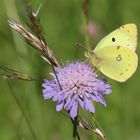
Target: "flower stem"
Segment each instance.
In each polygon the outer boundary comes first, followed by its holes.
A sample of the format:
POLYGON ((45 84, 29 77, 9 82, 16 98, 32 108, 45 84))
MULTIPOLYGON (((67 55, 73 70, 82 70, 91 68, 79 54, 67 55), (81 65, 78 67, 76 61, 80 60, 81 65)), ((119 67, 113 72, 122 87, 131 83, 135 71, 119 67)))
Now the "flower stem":
POLYGON ((76 116, 73 121, 73 140, 77 140, 76 139, 78 136, 78 140, 80 140, 79 134, 78 134, 77 130, 78 120, 78 116, 76 116))

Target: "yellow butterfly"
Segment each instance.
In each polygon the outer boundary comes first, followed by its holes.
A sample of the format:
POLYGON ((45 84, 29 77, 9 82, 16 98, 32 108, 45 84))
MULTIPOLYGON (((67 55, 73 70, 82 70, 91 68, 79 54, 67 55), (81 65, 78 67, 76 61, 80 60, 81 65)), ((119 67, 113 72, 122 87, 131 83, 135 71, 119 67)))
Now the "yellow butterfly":
POLYGON ((133 24, 128 24, 124 25, 112 32, 106 36, 99 42, 94 50, 93 49, 93 54, 87 53, 89 54, 87 54, 93 66, 97 67, 101 72, 110 78, 115 80, 119 82, 124 82, 128 79, 133 75, 137 68, 138 62, 138 57, 136 53, 135 52, 137 45, 137 27, 136 25, 132 23, 133 24))

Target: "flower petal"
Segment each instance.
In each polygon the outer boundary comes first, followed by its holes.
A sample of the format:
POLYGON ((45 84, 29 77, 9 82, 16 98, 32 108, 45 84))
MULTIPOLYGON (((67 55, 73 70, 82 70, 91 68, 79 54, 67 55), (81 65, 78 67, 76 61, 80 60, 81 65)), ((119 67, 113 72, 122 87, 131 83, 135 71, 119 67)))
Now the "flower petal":
POLYGON ((56 111, 59 111, 63 108, 64 102, 59 102, 61 103, 58 103, 56 107, 56 111))
POLYGON ((109 94, 113 91, 111 89, 107 89, 102 93, 105 94, 109 94))
POLYGON ((99 102, 99 100, 96 96, 92 95, 90 96, 93 101, 98 102, 99 102))
POLYGON ((56 93, 57 92, 48 92, 50 93, 46 92, 42 94, 44 95, 43 96, 45 100, 52 98, 56 93))
POLYGON ((93 113, 95 112, 95 109, 92 103, 89 99, 85 98, 86 105, 85 103, 87 110, 88 110, 93 113))
POLYGON ((80 105, 83 109, 85 109, 85 105, 84 101, 79 98, 78 101, 80 105))
POLYGON ((101 95, 98 95, 98 98, 101 104, 103 104, 106 108, 106 104, 105 101, 101 95))
POLYGON ((71 98, 69 96, 66 100, 66 102, 64 106, 64 107, 67 111, 69 109, 67 108, 71 100, 71 98))
POLYGON ((70 116, 74 119, 77 115, 78 107, 78 103, 79 102, 75 101, 74 102, 71 109, 70 110, 70 116))

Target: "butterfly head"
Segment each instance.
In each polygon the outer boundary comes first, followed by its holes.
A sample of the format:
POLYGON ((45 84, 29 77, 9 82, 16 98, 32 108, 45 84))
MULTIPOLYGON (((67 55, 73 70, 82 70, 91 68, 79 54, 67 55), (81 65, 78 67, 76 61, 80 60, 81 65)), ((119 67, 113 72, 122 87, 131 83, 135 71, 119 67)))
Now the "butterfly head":
POLYGON ((100 58, 95 54, 96 53, 92 50, 85 52, 85 55, 93 66, 97 68, 99 68, 102 58, 100 58))

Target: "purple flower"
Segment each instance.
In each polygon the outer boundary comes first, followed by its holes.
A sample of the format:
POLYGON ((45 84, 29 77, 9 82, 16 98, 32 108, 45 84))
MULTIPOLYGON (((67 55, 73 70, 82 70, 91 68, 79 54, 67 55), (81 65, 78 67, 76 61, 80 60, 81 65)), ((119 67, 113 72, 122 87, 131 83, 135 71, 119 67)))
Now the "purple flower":
POLYGON ((107 84, 105 80, 101 79, 98 78, 96 73, 94 69, 88 64, 86 64, 83 62, 77 62, 69 64, 65 67, 61 68, 55 68, 55 69, 57 73, 57 79, 54 73, 51 73, 53 80, 44 80, 44 82, 42 86, 44 87, 43 92, 43 96, 45 100, 52 98, 53 102, 57 101, 57 103, 56 110, 59 111, 63 108, 68 111, 71 117, 73 118, 77 116, 78 108, 79 105, 84 109, 89 112, 94 113, 95 111, 92 101, 99 102, 105 106, 106 106, 105 100, 103 99, 102 95, 111 93, 111 85, 107 84), (57 80, 58 77, 59 83, 57 80))

